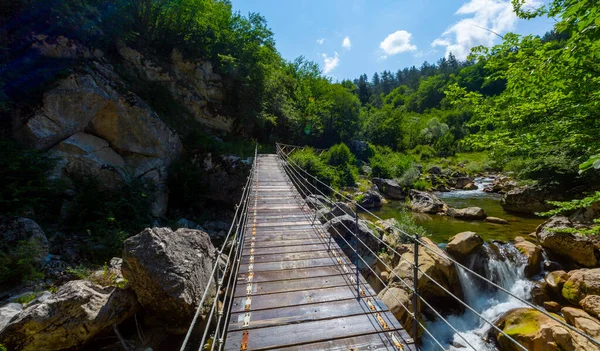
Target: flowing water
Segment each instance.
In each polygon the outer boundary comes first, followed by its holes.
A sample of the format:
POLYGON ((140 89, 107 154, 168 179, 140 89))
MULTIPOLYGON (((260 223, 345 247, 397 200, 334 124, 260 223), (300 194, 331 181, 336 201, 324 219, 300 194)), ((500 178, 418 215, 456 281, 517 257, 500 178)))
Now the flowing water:
MULTIPOLYGON (((487 242, 478 253, 470 255, 465 266, 475 271, 524 300, 529 299, 533 283, 524 276, 525 258, 510 244, 495 243, 496 240, 507 242, 512 240, 517 236, 525 236, 534 231, 543 221, 540 217, 515 215, 504 211, 500 203, 501 195, 482 191, 492 180, 488 178, 475 178, 479 190, 436 193, 439 197, 451 207, 460 208, 475 206, 483 208, 489 216, 498 217, 509 221, 507 225, 494 224, 483 221, 465 221, 443 216, 413 213, 414 220, 431 234, 430 239, 439 244, 446 243, 450 237, 460 232, 473 231, 479 234, 487 242)), ((472 345, 476 350, 487 351, 496 350, 495 346, 485 341, 491 326, 471 311, 465 309, 464 313, 447 316, 446 319, 459 333, 454 332, 446 323, 440 320, 427 321, 427 328, 446 349, 455 351, 470 350, 472 345)), ((497 318, 510 309, 525 306, 522 302, 501 291, 490 286, 461 268, 457 268, 466 303, 490 322, 494 322, 497 318)), ((392 201, 375 212, 381 218, 399 218, 400 211, 407 211, 403 202, 392 201)), ((439 350, 438 346, 424 333, 424 350, 439 350)))
MULTIPOLYGON (((447 242, 450 237, 460 232, 473 231, 477 233, 487 241, 497 240, 504 241, 511 241, 517 236, 525 236, 535 231, 536 227, 544 221, 540 217, 533 216, 517 215, 504 211, 500 203, 502 195, 494 193, 488 193, 481 190, 491 182, 491 178, 476 178, 474 183, 478 186, 478 190, 465 191, 461 190, 446 192, 436 193, 437 196, 451 207, 460 208, 474 206, 483 208, 489 216, 502 218, 508 221, 509 225, 494 224, 479 220, 473 221, 458 220, 450 217, 417 213, 413 213, 413 217, 416 223, 425 228, 431 234, 430 239, 437 243, 447 242)), ((400 212, 405 211, 405 204, 400 201, 391 201, 380 209, 373 211, 380 217, 384 219, 397 217, 400 212)))
MULTIPOLYGON (((478 254, 470 256, 466 266, 471 269, 479 272, 484 276, 522 299, 528 300, 533 284, 524 275, 525 259, 513 246, 504 244, 500 245, 486 244, 478 254)), ((427 328, 446 349, 451 351, 470 350, 469 344, 479 351, 491 351, 496 350, 495 346, 484 341, 492 326, 473 312, 467 310, 463 314, 447 316, 447 320, 459 333, 454 332, 447 324, 440 320, 427 322, 427 328)), ((493 322, 505 312, 511 309, 526 306, 521 302, 507 294, 484 283, 465 270, 459 268, 458 272, 466 303, 479 313, 488 321, 493 322)), ((436 343, 425 335, 423 339, 423 351, 440 350, 436 343)))

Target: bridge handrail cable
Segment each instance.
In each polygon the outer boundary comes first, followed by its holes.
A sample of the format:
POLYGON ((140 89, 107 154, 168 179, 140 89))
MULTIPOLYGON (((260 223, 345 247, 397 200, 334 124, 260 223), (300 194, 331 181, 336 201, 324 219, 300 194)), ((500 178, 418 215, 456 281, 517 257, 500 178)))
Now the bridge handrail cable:
MULTIPOLYGON (((584 337, 596 345, 600 345, 599 341, 577 329, 509 291, 488 279, 480 275, 447 255, 442 254, 435 249, 426 244, 415 235, 411 235, 397 226, 393 226, 397 231, 426 249, 437 256, 450 261, 467 272, 503 292, 550 318, 574 332, 584 337)), ((305 170, 289 158, 289 154, 281 153, 281 147, 277 143, 278 156, 285 162, 292 166, 287 169, 297 173, 301 178, 300 172, 304 174, 305 183, 310 185, 330 202, 335 205, 334 201, 330 200, 328 195, 324 194, 317 186, 308 182, 306 176, 312 179, 328 189, 333 193, 352 203, 359 209, 379 220, 383 219, 362 206, 354 200, 333 188, 305 170)), ((523 349, 527 350, 515 340, 497 327, 493 323, 482 316, 471 307, 446 289, 424 272, 417 267, 418 271, 451 296, 458 301, 484 321, 523 349)), ((410 264, 414 268, 414 263, 405 259, 399 252, 379 238, 371 233, 371 235, 386 247, 399 256, 403 260, 410 264)), ((416 295, 423 301, 423 298, 417 293, 416 295)), ((390 272, 400 279, 392 270, 390 272)), ((414 294, 414 289, 409 288, 414 294)), ((386 263, 386 268, 389 268, 386 263)))

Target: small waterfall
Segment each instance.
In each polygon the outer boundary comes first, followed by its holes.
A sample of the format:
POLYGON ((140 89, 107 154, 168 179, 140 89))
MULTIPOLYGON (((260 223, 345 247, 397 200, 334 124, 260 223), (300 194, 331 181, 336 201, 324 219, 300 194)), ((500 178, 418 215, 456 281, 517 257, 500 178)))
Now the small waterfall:
MULTIPOLYGON (((471 255, 465 266, 479 273, 522 299, 528 299, 533 285, 524 275, 525 259, 512 245, 500 244, 486 244, 479 253, 471 255)), ((464 339, 478 350, 487 351, 494 351, 495 347, 485 342, 484 339, 491 326, 469 310, 459 315, 452 315, 445 317, 448 321, 461 335, 456 334, 444 322, 439 320, 427 323, 428 330, 448 349, 459 351, 470 350, 464 339)), ((492 322, 508 310, 524 306, 521 302, 477 278, 462 268, 457 268, 466 303, 488 320, 492 322)), ((423 350, 434 350, 439 349, 431 339, 424 337, 423 350)))

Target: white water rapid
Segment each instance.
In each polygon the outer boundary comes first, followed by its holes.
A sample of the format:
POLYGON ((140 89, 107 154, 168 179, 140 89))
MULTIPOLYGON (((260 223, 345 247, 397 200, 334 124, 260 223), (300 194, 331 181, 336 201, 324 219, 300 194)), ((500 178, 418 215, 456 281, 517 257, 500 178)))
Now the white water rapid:
MULTIPOLYGON (((486 278, 501 286, 522 299, 528 299, 533 285, 524 275, 524 258, 513 246, 492 244, 484 246, 484 255, 490 257, 482 260, 481 257, 472 256, 465 266, 476 271, 484 270, 486 278)), ((492 351, 496 350, 495 346, 484 341, 491 326, 472 312, 467 310, 459 315, 451 315, 446 317, 447 321, 460 333, 456 333, 441 320, 427 322, 427 328, 447 350, 456 351, 462 351, 471 350, 468 344, 472 345, 478 351, 492 351)), ((482 315, 487 320, 493 322, 504 313, 514 308, 523 307, 524 304, 500 290, 486 288, 486 283, 463 269, 457 268, 466 303, 482 315)), ((424 333, 423 340, 423 351, 432 351, 441 349, 424 333)))

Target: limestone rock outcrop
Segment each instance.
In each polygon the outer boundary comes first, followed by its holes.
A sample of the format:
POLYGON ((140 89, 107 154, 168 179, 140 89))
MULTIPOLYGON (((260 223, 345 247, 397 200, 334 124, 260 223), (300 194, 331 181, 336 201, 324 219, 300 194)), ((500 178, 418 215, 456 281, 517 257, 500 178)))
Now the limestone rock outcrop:
POLYGON ((132 316, 139 308, 134 294, 130 291, 111 287, 102 287, 87 281, 77 280, 68 282, 60 287, 56 293, 41 303, 31 305, 24 310, 7 325, 0 333, 0 343, 4 344, 9 350, 23 351, 46 350, 50 351, 81 347, 91 340, 95 335, 132 316))
POLYGON ((413 211, 426 213, 435 214, 443 212, 447 209, 447 205, 436 196, 434 194, 422 191, 412 189, 409 194, 410 203, 409 206, 413 211))
POLYGON ((554 216, 539 226, 536 231, 536 235, 542 247, 554 254, 565 257, 579 265, 587 267, 596 267, 597 261, 595 254, 595 244, 587 237, 563 231, 561 230, 574 228, 573 224, 567 217, 561 216, 554 216))
POLYGON ((396 200, 404 200, 407 195, 403 188, 395 181, 390 179, 374 178, 373 177, 372 181, 377 187, 380 193, 384 195, 386 198, 396 200))
MULTIPOLYGON (((549 317, 531 308, 518 308, 509 311, 499 318, 495 323, 496 326, 527 349, 533 351, 583 351, 598 350, 598 347, 590 341, 565 327, 549 317)), ((516 351, 522 349, 504 335, 492 329, 492 332, 495 336, 502 351, 516 351)))
POLYGON ((172 333, 183 333, 189 323, 209 281, 212 267, 216 253, 208 234, 203 231, 181 228, 176 231, 166 228, 148 228, 140 233, 126 240, 124 244, 122 269, 123 275, 129 282, 130 287, 136 293, 138 300, 143 307, 167 323, 172 333))
POLYGON ((461 258, 467 256, 475 250, 480 247, 484 244, 484 240, 480 236, 474 232, 466 231, 468 232, 462 232, 455 235, 449 239, 449 242, 446 247, 446 251, 453 256, 461 258))

